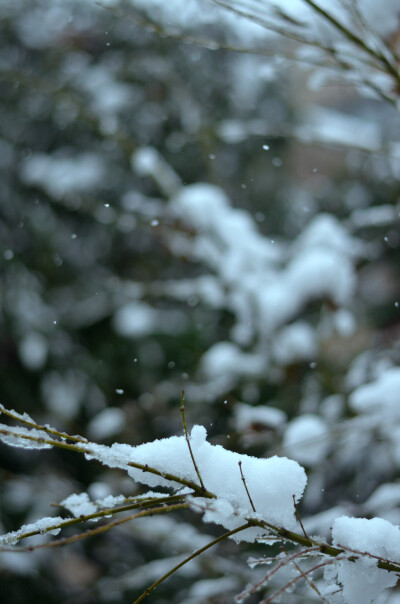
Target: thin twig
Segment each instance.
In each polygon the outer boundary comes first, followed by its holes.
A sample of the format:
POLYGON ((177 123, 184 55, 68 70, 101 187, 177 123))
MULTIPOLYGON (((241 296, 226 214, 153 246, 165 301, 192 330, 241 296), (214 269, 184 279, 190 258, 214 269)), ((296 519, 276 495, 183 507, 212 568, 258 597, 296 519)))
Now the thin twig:
POLYGON ((275 598, 279 596, 285 591, 297 582, 306 575, 311 573, 318 569, 328 565, 336 563, 337 561, 345 558, 345 556, 342 556, 335 559, 329 559, 317 565, 306 571, 302 574, 297 576, 292 580, 287 583, 284 587, 275 592, 270 596, 259 603, 261 604, 270 604, 275 598))
POLYGON ((262 578, 262 579, 252 586, 250 588, 248 587, 242 592, 235 597, 238 602, 245 599, 250 595, 256 593, 262 589, 275 574, 282 568, 286 566, 293 560, 296 558, 302 557, 305 554, 314 553, 319 554, 318 547, 313 547, 298 551, 293 554, 289 555, 281 561, 262 578))
MULTIPOLYGON (((270 22, 252 13, 227 4, 226 0, 211 0, 212 2, 237 15, 256 23, 267 30, 272 31, 285 38, 294 40, 301 44, 318 48, 334 59, 340 67, 346 71, 354 72, 354 66, 341 58, 338 54, 343 55, 343 49, 339 51, 333 46, 327 45, 318 40, 309 38, 298 34, 293 31, 270 22)), ((359 62, 370 67, 391 75, 391 77, 400 82, 400 77, 395 68, 382 53, 374 51, 360 38, 344 27, 340 22, 336 22, 336 26, 353 43, 364 51, 367 55, 373 59, 373 62, 366 60, 362 56, 358 57, 348 54, 348 59, 355 59, 359 62)), ((383 99, 395 105, 396 100, 387 95, 372 82, 363 78, 361 82, 379 95, 383 99)), ((308 0, 303 1, 314 7, 314 10, 323 14, 324 10, 308 0)), ((335 20, 328 12, 326 18, 334 25, 335 20)), ((386 46, 388 53, 392 51, 386 46)))
MULTIPOLYGON (((302 0, 307 4, 316 12, 329 22, 349 40, 364 51, 382 64, 386 68, 386 72, 390 74, 399 84, 400 82, 400 75, 396 66, 391 63, 384 54, 373 49, 368 46, 365 41, 350 30, 331 14, 312 0, 302 0)), ((390 53, 393 59, 394 59, 391 49, 386 44, 385 49, 390 53)), ((383 40, 380 41, 384 44, 383 40)))
POLYGON ((155 582, 150 586, 135 600, 133 604, 137 604, 143 600, 146 597, 157 587, 170 576, 190 561, 201 554, 208 549, 239 532, 240 532, 252 526, 252 522, 249 522, 237 528, 227 532, 222 535, 209 543, 203 547, 197 550, 174 567, 155 582))
POLYGON ((292 498, 293 496, 293 502, 297 518, 299 522, 304 535, 307 538, 309 538, 306 532, 302 522, 301 517, 299 513, 297 504, 296 503, 295 496, 293 493, 292 498))
MULTIPOLYGON (((73 525, 108 516, 138 508, 163 503, 169 503, 169 501, 178 502, 183 501, 183 497, 178 495, 174 496, 167 496, 164 498, 156 498, 145 500, 127 505, 106 509, 90 514, 84 515, 74 518, 69 518, 59 523, 49 526, 43 532, 43 529, 38 529, 21 534, 18 539, 19 541, 39 534, 51 532, 51 531, 68 527, 73 525)), ((4 551, 1 547, 0 551, 4 551)), ((13 549, 12 551, 18 551, 13 549)))
MULTIPOLYGON (((304 572, 296 561, 297 560, 292 560, 291 562, 299 573, 305 580, 310 586, 318 595, 325 604, 329 604, 328 600, 323 596, 318 588, 311 578, 306 575, 308 574, 304 572)), ((289 555, 284 547, 285 546, 281 546, 281 550, 285 552, 287 556, 288 555, 289 555)))
POLYGON ((249 500, 253 511, 256 512, 256 510, 249 492, 244 475, 242 469, 242 461, 239 461, 238 463, 242 480, 249 500))
POLYGON ((181 393, 181 405, 180 409, 182 417, 182 421, 186 440, 191 458, 197 475, 199 479, 202 490, 204 491, 206 490, 199 470, 195 460, 191 446, 190 440, 188 435, 185 414, 185 394, 183 390, 181 393))
POLYGON ((339 547, 345 551, 348 552, 356 554, 359 556, 365 556, 385 563, 393 565, 399 565, 399 563, 386 558, 375 555, 368 552, 365 552, 350 548, 341 544, 338 544, 338 548, 339 547))
POLYGON ((0 414, 3 414, 15 420, 33 428, 38 430, 43 431, 49 434, 70 440, 74 442, 87 443, 87 439, 81 436, 72 436, 64 432, 57 431, 57 430, 49 426, 37 424, 30 419, 29 420, 24 417, 20 414, 7 409, 4 406, 0 404, 0 414))
MULTIPOLYGON (((238 53, 274 57, 272 58, 280 57, 284 58, 291 62, 302 63, 312 66, 331 68, 332 64, 322 62, 309 58, 300 56, 275 48, 235 46, 227 43, 210 39, 200 38, 187 34, 183 32, 175 33, 166 29, 160 24, 153 21, 146 17, 117 9, 105 5, 100 2, 96 3, 104 9, 111 11, 116 16, 126 18, 146 30, 162 37, 194 45, 209 50, 223 50, 238 53)), ((255 21, 261 26, 282 36, 303 44, 316 47, 326 52, 328 56, 336 51, 333 47, 327 46, 318 41, 301 37, 280 27, 275 23, 266 21, 262 18, 260 22, 255 21)), ((216 0, 211 0, 222 7, 226 10, 250 20, 255 20, 258 18, 251 13, 246 12, 216 0)), ((369 66, 379 70, 386 71, 378 65, 372 65, 370 61, 361 57, 356 57, 359 61, 369 66)))

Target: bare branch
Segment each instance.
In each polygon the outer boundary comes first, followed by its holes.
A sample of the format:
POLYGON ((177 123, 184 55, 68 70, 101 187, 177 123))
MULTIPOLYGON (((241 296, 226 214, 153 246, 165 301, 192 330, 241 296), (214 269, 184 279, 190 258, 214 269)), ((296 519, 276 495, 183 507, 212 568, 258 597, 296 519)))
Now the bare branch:
POLYGON ((202 489, 204 491, 206 490, 199 470, 195 460, 191 446, 190 440, 188 435, 185 414, 185 395, 183 390, 181 396, 181 405, 180 409, 182 416, 182 421, 186 440, 191 458, 202 489))
MULTIPOLYGON (((283 559, 257 583, 249 588, 247 588, 242 592, 235 597, 238 602, 247 599, 248 596, 257 592, 265 586, 269 581, 280 569, 284 567, 297 558, 301 558, 306 554, 319 554, 319 547, 310 547, 312 548, 302 549, 294 553, 295 554, 288 555, 283 559)), ((273 559, 271 557, 271 562, 273 559)))
POLYGON ((293 499, 293 502, 297 518, 300 524, 302 530, 305 537, 308 538, 308 536, 303 525, 300 514, 299 515, 298 507, 295 500, 295 495, 292 495, 293 499))
MULTIPOLYGON (((113 528, 134 519, 175 511, 181 509, 186 509, 189 505, 186 503, 173 504, 174 505, 148 509, 132 515, 113 521, 101 526, 70 537, 57 540, 47 543, 34 546, 19 547, 13 548, 1 547, 0 552, 22 552, 33 551, 37 549, 60 547, 89 537, 104 533, 113 528)), ((89 516, 83 518, 73 519, 48 528, 46 532, 53 530, 57 528, 62 528, 90 518, 89 516)), ((20 538, 24 538, 39 534, 41 532, 38 530, 25 535, 20 538)))
MULTIPOLYGON (((308 574, 304 572, 296 561, 297 560, 292 560, 291 562, 299 573, 306 581, 310 586, 318 595, 322 601, 326 604, 329 604, 328 600, 323 596, 316 585, 312 580, 311 578, 306 575, 308 574)), ((288 555, 287 551, 285 549, 282 545, 281 549, 288 555)))
POLYGON ((318 569, 326 566, 332 564, 336 563, 337 560, 345 559, 345 555, 335 560, 331 559, 326 560, 323 562, 309 569, 296 577, 292 580, 288 582, 285 586, 275 592, 270 596, 259 603, 261 604, 269 604, 276 598, 296 583, 302 578, 318 569))
POLYGON ((242 480, 250 503, 252 508, 255 513, 256 511, 256 510, 249 492, 244 475, 242 469, 242 463, 240 460, 238 463, 242 480))

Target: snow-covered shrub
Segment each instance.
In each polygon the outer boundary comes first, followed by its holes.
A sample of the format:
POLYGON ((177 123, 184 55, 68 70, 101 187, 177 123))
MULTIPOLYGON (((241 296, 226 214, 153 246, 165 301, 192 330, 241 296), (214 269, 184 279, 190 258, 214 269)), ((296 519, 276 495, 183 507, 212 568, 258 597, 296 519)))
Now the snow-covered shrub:
POLYGON ((249 597, 263 601, 394 602, 384 589, 393 585, 398 572, 399 468, 399 247, 398 3, 286 1, 278 2, 114 0, 105 6, 68 0, 1 2, 2 125, 0 131, 1 200, 0 349, 3 402, 33 416, 11 414, 23 427, 3 425, 2 439, 1 458, 6 471, 0 498, 2 530, 9 542, 0 554, 2 584, 12 600, 28 601, 30 592, 49 604, 75 598, 99 602, 127 602, 191 554, 218 540, 223 526, 237 543, 228 542, 183 566, 180 574, 152 594, 152 600, 204 604, 213 598, 224 603, 249 597), (192 458, 179 421, 175 399, 184 388, 190 408, 192 458), (85 521, 97 539, 84 541, 72 528, 85 521), (12 543, 30 533, 32 552, 16 551, 12 543), (48 501, 62 506, 51 517, 48 501), (50 555, 62 543, 72 545, 50 555))

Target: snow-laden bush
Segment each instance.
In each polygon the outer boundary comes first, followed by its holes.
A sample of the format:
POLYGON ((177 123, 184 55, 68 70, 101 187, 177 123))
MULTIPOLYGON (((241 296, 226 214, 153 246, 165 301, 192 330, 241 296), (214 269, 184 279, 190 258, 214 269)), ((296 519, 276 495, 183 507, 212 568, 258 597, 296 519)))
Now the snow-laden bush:
POLYGON ((1 411, 19 425, 1 424, 2 455, 6 469, 0 500, 2 515, 0 565, 6 591, 14 601, 37 589, 42 603, 74 598, 119 604, 150 585, 153 600, 200 604, 248 599, 339 603, 396 602, 395 582, 400 568, 399 545, 399 310, 398 249, 399 107, 398 3, 286 1, 186 0, 107 1, 104 6, 67 0, 1 3, 3 43, 0 56, 5 83, 1 104, 0 161, 4 196, 0 204, 0 229, 5 270, 0 272, 0 311, 3 402, 30 413, 1 411), (191 403, 192 434, 180 436, 174 400, 183 387, 191 403), (178 568, 182 579, 163 583, 178 568), (52 548, 72 544, 54 556, 52 548), (49 500, 59 508, 49 516, 49 500), (103 540, 83 540, 103 533, 103 540), (88 531, 73 532, 85 523, 88 531))

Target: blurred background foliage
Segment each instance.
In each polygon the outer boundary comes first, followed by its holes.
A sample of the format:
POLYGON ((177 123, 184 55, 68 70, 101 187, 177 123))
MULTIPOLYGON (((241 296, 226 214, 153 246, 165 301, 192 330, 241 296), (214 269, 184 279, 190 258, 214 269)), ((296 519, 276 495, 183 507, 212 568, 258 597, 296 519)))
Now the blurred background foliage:
MULTIPOLYGON (((0 379, 2 404, 66 431, 111 444, 114 440, 135 444, 181 432, 180 391, 186 390, 188 422, 205 424, 212 442, 262 457, 284 451, 282 437, 290 420, 304 413, 318 414, 329 428, 340 427, 320 454, 320 463, 311 456, 312 477, 302 514, 320 513, 339 503, 353 508, 367 499, 379 483, 397 478, 397 468, 377 436, 372 456, 367 453, 371 441, 361 434, 353 447, 348 447, 349 436, 339 424, 355 414, 346 404, 349 390, 375 375, 376 368, 399 363, 399 155, 391 154, 400 132, 400 122, 393 108, 374 98, 358 96, 352 88, 333 83, 314 90, 308 83, 308 72, 286 61, 207 48, 156 35, 124 16, 90 2, 24 0, 1 3, 0 192, 0 379), (204 367, 206 353, 218 343, 231 341, 236 319, 232 304, 207 302, 198 288, 210 288, 211 298, 227 291, 227 282, 213 294, 214 282, 200 281, 213 271, 187 251, 197 235, 194 227, 170 209, 179 180, 184 186, 206 181, 223 189, 234 207, 246 211, 265 240, 280 249, 281 257, 289 259, 291 246, 315 217, 329 212, 363 247, 353 263, 357 274, 356 288, 338 329, 340 303, 328 295, 310 297, 292 317, 305 321, 317 333, 313 352, 287 361, 268 361, 275 331, 257 348, 258 333, 238 346, 247 354, 265 355, 265 366, 246 373, 232 361, 226 383, 216 386, 204 367), (352 117, 353 144, 329 144, 316 120, 335 129, 333 116, 352 117), (172 178, 158 181, 134 160, 141 148, 156 148, 172 178), (253 416, 248 408, 272 407, 284 415, 253 416), (366 220, 370 208, 383 208, 382 220, 366 220), (358 145, 363 128, 373 133, 358 145), (180 237, 190 242, 179 253, 180 237), (382 144, 372 144, 377 133, 382 144)), ((146 563, 190 550, 204 529, 165 520, 117 531, 49 554, 2 554, 0 561, 1 602, 50 603, 129 602, 154 574, 146 563), (139 578, 134 569, 147 568, 139 578)), ((49 512, 49 503, 88 489, 93 498, 109 493, 134 494, 136 486, 122 476, 64 452, 23 452, 1 446, 1 524, 4 532, 49 512)), ((252 550, 227 543, 181 576, 176 576, 152 596, 152 602, 228 602, 250 571, 243 564, 252 550), (193 582, 209 577, 222 582, 216 597, 193 592, 193 582)))

